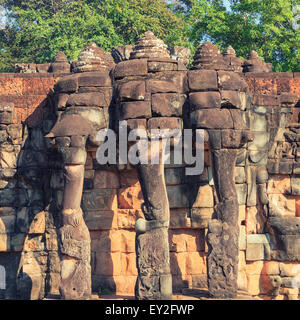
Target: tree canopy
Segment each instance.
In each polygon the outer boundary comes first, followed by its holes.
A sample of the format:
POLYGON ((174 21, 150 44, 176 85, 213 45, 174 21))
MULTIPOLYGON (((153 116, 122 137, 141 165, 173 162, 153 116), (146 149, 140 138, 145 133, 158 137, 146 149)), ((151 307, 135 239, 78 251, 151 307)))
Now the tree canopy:
POLYGON ((33 62, 40 63, 52 61, 58 51, 63 51, 70 60, 75 60, 84 46, 93 41, 103 48, 107 50, 116 45, 133 44, 145 31, 150 30, 158 37, 164 40, 168 46, 181 45, 187 46, 194 52, 196 47, 204 40, 209 40, 216 44, 222 49, 232 45, 240 57, 246 58, 251 50, 256 50, 265 61, 273 63, 274 71, 300 71, 299 56, 299 28, 295 22, 295 8, 299 7, 299 0, 227 0, 228 5, 224 5, 224 1, 220 0, 87 0, 0 0, 0 4, 6 11, 6 24, 4 28, 0 26, 0 71, 11 71, 16 62, 33 62))

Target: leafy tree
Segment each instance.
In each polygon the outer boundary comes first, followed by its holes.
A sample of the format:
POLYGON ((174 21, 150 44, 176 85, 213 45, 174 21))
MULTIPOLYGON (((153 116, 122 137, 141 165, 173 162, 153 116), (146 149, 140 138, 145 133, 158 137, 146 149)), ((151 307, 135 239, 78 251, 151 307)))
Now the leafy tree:
POLYGON ((85 45, 93 41, 103 48, 107 50, 116 45, 133 44, 146 30, 151 30, 159 37, 166 41, 167 45, 182 44, 188 44, 184 36, 184 25, 183 20, 170 11, 166 3, 161 0, 45 0, 0 0, 8 11, 8 23, 5 29, 1 30, 0 53, 1 61, 0 70, 9 70, 17 62, 34 62, 39 63, 52 61, 59 50, 64 51, 70 60, 77 59, 79 53, 85 45))
POLYGON ((197 47, 201 41, 208 39, 212 41, 224 49, 228 46, 232 45, 240 57, 246 58, 251 50, 256 50, 265 61, 273 64, 274 71, 300 71, 299 55, 300 31, 293 26, 293 18, 294 20, 293 7, 294 9, 297 1, 285 0, 230 0, 230 10, 224 6, 223 1, 215 0, 186 0, 173 2, 175 12, 182 12, 186 17, 186 22, 190 25, 189 34, 189 40, 197 47))

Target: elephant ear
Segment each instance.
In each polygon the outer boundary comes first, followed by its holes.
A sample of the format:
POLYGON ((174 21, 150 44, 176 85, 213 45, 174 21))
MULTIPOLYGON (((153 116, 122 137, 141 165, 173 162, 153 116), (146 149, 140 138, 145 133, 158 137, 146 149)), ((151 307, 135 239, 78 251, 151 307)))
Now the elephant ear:
POLYGON ((56 123, 49 133, 44 137, 49 138, 69 136, 78 136, 82 135, 89 136, 89 135, 94 133, 95 129, 93 123, 90 121, 77 114, 66 114, 61 117, 56 123))

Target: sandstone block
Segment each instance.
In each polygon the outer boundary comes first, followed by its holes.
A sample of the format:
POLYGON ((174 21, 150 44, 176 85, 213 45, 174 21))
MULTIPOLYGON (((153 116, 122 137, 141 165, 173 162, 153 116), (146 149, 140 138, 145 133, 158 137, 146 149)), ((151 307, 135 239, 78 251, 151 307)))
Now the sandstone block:
POLYGON ((166 168, 164 171, 165 175, 165 179, 166 185, 176 185, 184 183, 184 169, 182 168, 166 168))
POLYGON ((247 185, 245 184, 238 184, 234 187, 236 187, 237 196, 238 204, 240 205, 244 205, 246 204, 247 192, 247 185))
POLYGON ((193 92, 189 94, 189 100, 191 108, 192 111, 200 109, 217 108, 221 108, 221 97, 219 92, 193 92))
POLYGON ((89 210, 91 211, 86 211, 85 218, 85 222, 89 230, 109 230, 117 227, 117 223, 116 219, 115 212, 111 210, 94 210, 96 211, 89 210))
POLYGON ((127 119, 127 125, 129 130, 137 129, 141 129, 146 130, 147 124, 147 120, 145 119, 127 119))
POLYGON ((243 106, 240 97, 239 92, 235 91, 227 90, 222 90, 220 91, 221 95, 221 106, 227 108, 233 108, 242 109, 243 106))
POLYGON ((261 209, 259 209, 255 206, 251 206, 253 207, 247 207, 246 210, 246 230, 247 234, 252 234, 261 233, 264 229, 266 221, 266 217, 264 215, 261 211, 261 209))
POLYGON ((204 252, 204 241, 205 243, 204 234, 204 230, 195 230, 187 229, 183 231, 181 230, 169 230, 169 239, 170 251, 173 252, 199 252, 201 251, 204 256, 203 250, 204 252))
POLYGON ((212 187, 209 185, 202 185, 204 186, 200 186, 195 201, 192 206, 194 207, 198 207, 213 208, 214 206, 214 201, 212 187))
POLYGON ((13 169, 16 168, 17 164, 17 154, 14 152, 9 152, 2 150, 0 150, 0 164, 1 168, 9 168, 13 169))
POLYGON ((155 72, 172 71, 176 71, 177 69, 177 62, 173 61, 175 62, 169 61, 171 62, 163 61, 149 61, 148 59, 148 71, 151 72, 155 72))
POLYGON ((117 208, 117 193, 115 189, 97 189, 93 190, 88 190, 83 192, 82 204, 82 208, 84 212, 87 211, 92 210, 112 210, 117 208))
POLYGON ((78 88, 78 77, 75 75, 72 75, 64 77, 57 82, 55 86, 55 90, 58 92, 65 92, 63 93, 71 92, 75 92, 78 88))
POLYGON ((176 229, 187 228, 191 227, 191 218, 189 217, 189 213, 187 209, 174 209, 170 210, 170 229, 176 229))
POLYGON ((141 205, 144 201, 143 195, 141 189, 139 185, 133 185, 135 186, 124 188, 120 188, 118 191, 118 207, 122 209, 140 209, 141 205))
POLYGON ((136 278, 138 277, 134 276, 124 276, 120 275, 122 276, 115 276, 114 275, 113 280, 116 286, 116 294, 119 295, 124 295, 133 296, 135 291, 136 278))
POLYGON ((170 209, 171 208, 187 208, 189 205, 188 194, 188 190, 187 185, 178 185, 176 186, 167 186, 167 191, 169 202, 170 209))
POLYGON ((179 93, 183 93, 187 92, 188 89, 187 84, 186 72, 180 72, 176 71, 178 72, 172 72, 156 73, 151 75, 151 78, 146 80, 146 91, 152 93, 166 93, 170 92, 179 93))
POLYGON ((13 215, 6 215, 4 216, 0 216, 0 233, 12 233, 14 232, 15 218, 13 215))
POLYGON ((286 175, 280 175, 278 176, 271 176, 268 181, 267 186, 267 193, 271 194, 289 194, 291 191, 291 181, 290 176, 286 175))
POLYGON ((145 100, 146 95, 145 86, 145 81, 130 81, 120 85, 118 90, 119 92, 119 97, 121 101, 132 100, 145 100))
POLYGON ((182 130, 183 124, 181 119, 180 118, 170 117, 159 117, 155 118, 150 118, 147 122, 147 126, 148 130, 155 129, 177 129, 182 130))
POLYGON ((4 104, 6 105, 1 104, 0 107, 0 123, 3 124, 10 124, 13 122, 14 114, 14 105, 12 104, 4 104))
POLYGON ((290 179, 291 185, 291 193, 294 195, 300 195, 300 176, 291 176, 291 181, 290 179))
POLYGON ((231 72, 225 71, 218 71, 218 83, 221 89, 226 90, 232 90, 245 92, 247 90, 248 86, 244 79, 241 78, 238 73, 231 72))
POLYGON ((222 147, 225 148, 239 148, 240 144, 241 146, 242 135, 242 131, 240 130, 230 130, 226 129, 228 130, 222 130, 222 147))
POLYGON ((173 93, 164 93, 160 94, 153 94, 152 97, 152 110, 153 114, 161 116, 167 116, 165 117, 175 116, 179 117, 182 116, 183 108, 186 101, 186 96, 181 94, 173 93))
POLYGON ((146 118, 150 118, 152 114, 151 111, 151 105, 149 101, 136 101, 132 102, 123 102, 121 105, 121 120, 124 120, 132 118, 138 118, 142 117, 146 118))
POLYGON ((233 122, 232 118, 228 109, 207 109, 203 110, 198 110, 194 111, 191 113, 191 117, 192 125, 196 126, 197 128, 212 129, 232 129, 233 127, 233 122))
POLYGON ((114 230, 110 232, 111 248, 111 252, 134 253, 135 253, 135 243, 136 235, 135 231, 131 230, 114 230))
POLYGON ((245 169, 242 167, 235 167, 235 183, 240 184, 244 183, 246 182, 246 178, 245 169))
POLYGON ((107 101, 103 93, 97 92, 92 92, 88 93, 79 93, 71 94, 68 98, 67 102, 66 103, 67 106, 97 106, 108 107, 110 102, 111 101, 107 101))
POLYGON ((284 195, 282 194, 269 194, 269 212, 270 216, 295 216, 296 205, 295 204, 295 200, 293 197, 284 195))
POLYGON ((187 253, 185 252, 170 252, 170 266, 172 275, 186 275, 186 259, 187 253))
POLYGON ((247 235, 246 259, 248 261, 264 260, 268 258, 270 258, 270 244, 269 239, 266 234, 255 234, 251 235, 247 235))
POLYGON ((41 234, 45 233, 45 228, 46 224, 45 213, 43 210, 35 215, 30 225, 28 232, 28 234, 41 234))
POLYGON ((94 176, 94 182, 93 180, 94 189, 111 189, 118 188, 120 187, 119 178, 117 173, 113 171, 103 170, 96 170, 94 176))
POLYGON ((239 250, 246 250, 246 227, 244 226, 240 226, 239 233, 239 250))
POLYGON ((192 208, 191 211, 191 227, 194 228, 207 228, 208 226, 209 221, 212 219, 213 212, 214 212, 213 208, 207 208, 201 207, 203 208, 192 208))
POLYGON ((206 260, 204 254, 200 252, 190 252, 187 254, 186 261, 186 273, 190 275, 196 275, 206 273, 206 260))
POLYGON ((148 73, 147 59, 135 59, 133 60, 121 61, 115 66, 114 73, 115 78, 120 78, 128 76, 137 75, 144 75, 148 73))
POLYGON ((10 235, 6 233, 0 233, 0 252, 6 252, 10 251, 11 247, 10 242, 10 235))
MULTIPOLYGON (((134 229, 135 223, 138 218, 143 218, 144 216, 141 210, 139 209, 118 209, 117 216, 117 220, 118 228, 123 229, 134 229)), ((171 226, 171 221, 170 224, 171 226)))
POLYGON ((188 78, 189 88, 193 91, 218 91, 217 75, 216 71, 210 70, 190 70, 192 71, 188 71, 188 78))
POLYGON ((257 94, 253 96, 252 100, 252 104, 256 106, 264 106, 271 107, 278 106, 279 104, 278 96, 274 95, 267 95, 257 94))
POLYGON ((78 86, 81 87, 108 87, 112 86, 111 79, 108 72, 85 72, 83 73, 78 74, 78 86))

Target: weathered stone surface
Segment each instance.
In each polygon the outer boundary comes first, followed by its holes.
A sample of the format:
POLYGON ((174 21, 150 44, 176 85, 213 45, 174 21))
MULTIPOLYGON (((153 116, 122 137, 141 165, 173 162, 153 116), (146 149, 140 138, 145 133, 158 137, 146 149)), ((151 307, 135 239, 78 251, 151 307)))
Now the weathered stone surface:
POLYGON ((183 125, 182 121, 180 118, 170 117, 158 117, 154 118, 150 118, 147 122, 147 127, 149 130, 154 129, 177 129, 181 130, 183 125))
POLYGON ((154 61, 148 60, 148 71, 150 72, 154 72, 171 71, 176 71, 177 69, 177 63, 172 61, 173 60, 162 62, 164 61, 154 61))
POLYGON ((130 59, 152 58, 170 58, 170 54, 167 48, 167 45, 161 40, 155 37, 155 35, 150 31, 146 31, 143 36, 137 42, 133 47, 133 51, 130 54, 130 59))
POLYGON ((14 104, 10 103, 4 103, 6 104, 1 103, 0 106, 0 123, 3 124, 10 124, 13 122, 14 112, 14 104))
POLYGON ((191 224, 192 228, 207 228, 208 226, 209 221, 212 219, 213 213, 213 208, 192 208, 191 211, 191 224))
POLYGON ((242 136, 242 131, 240 130, 230 130, 226 129, 228 130, 222 130, 222 147, 225 148, 238 148, 241 146, 242 136))
POLYGON ((108 87, 112 86, 111 79, 108 72, 86 72, 85 73, 79 74, 78 77, 78 86, 81 87, 97 87, 95 88, 102 87, 108 87))
POLYGON ((135 101, 133 102, 124 102, 121 104, 120 117, 121 120, 124 120, 132 118, 142 118, 140 117, 146 118, 150 118, 152 114, 151 111, 151 105, 149 101, 135 101))
POLYGON ((260 95, 256 94, 258 95, 254 95, 252 99, 252 104, 256 106, 266 106, 268 107, 273 106, 277 106, 279 105, 279 101, 277 96, 275 95, 260 95))
POLYGON ((176 186, 167 186, 167 191, 169 202, 170 209, 171 208, 184 208, 189 206, 188 193, 187 186, 185 185, 178 185, 176 186))
POLYGON ((233 108, 242 109, 243 106, 240 97, 240 93, 236 91, 225 90, 221 90, 220 92, 221 96, 221 106, 227 108, 233 108))
POLYGON ((217 92, 197 92, 193 93, 189 93, 189 99, 191 110, 191 111, 200 109, 217 108, 221 108, 221 101, 220 94, 217 92))
POLYGON ((198 47, 194 57, 193 66, 195 68, 200 69, 204 68, 205 69, 213 69, 218 68, 219 65, 224 67, 225 62, 221 53, 218 47, 214 45, 210 42, 206 41, 198 47))
POLYGON ((218 91, 217 75, 216 71, 210 70, 190 70, 192 71, 188 71, 188 82, 190 90, 195 91, 218 91))
POLYGON ((152 93, 166 93, 170 92, 179 93, 184 93, 188 91, 186 72, 172 71, 174 72, 164 72, 151 74, 146 81, 146 91, 152 93))
POLYGON ((270 217, 268 221, 269 221, 270 225, 274 230, 277 233, 283 235, 296 235, 300 234, 300 230, 299 225, 300 227, 300 221, 299 217, 270 217))
POLYGON ((270 216, 295 216, 295 199, 293 199, 293 197, 285 195, 279 194, 269 194, 269 212, 270 216))
POLYGON ((173 93, 166 93, 164 94, 153 94, 152 97, 152 106, 151 104, 153 116, 154 115, 156 115, 164 117, 165 116, 169 117, 172 116, 178 117, 182 116, 183 109, 186 102, 186 96, 181 94, 173 93))
POLYGON ((228 109, 207 109, 203 110, 197 110, 192 112, 191 115, 192 124, 198 128, 217 129, 232 129, 233 127, 233 123, 232 118, 228 109))
POLYGON ((61 79, 57 82, 55 86, 55 90, 58 92, 67 92, 65 93, 71 92, 75 92, 78 88, 78 77, 73 75, 69 75, 71 76, 66 76, 61 79))
POLYGON ((263 61, 258 55, 256 51, 252 50, 251 51, 248 58, 244 63, 243 68, 244 66, 244 72, 270 72, 272 68, 272 64, 268 64, 263 61))
POLYGON ((213 208, 214 206, 213 192, 210 185, 204 185, 199 187, 195 201, 191 204, 193 208, 194 207, 197 207, 202 208, 200 207, 213 208))
POLYGON ((117 195, 116 190, 112 189, 94 189, 96 190, 91 190, 83 192, 82 207, 84 211, 93 210, 111 210, 115 208, 116 206, 117 195))
POLYGON ((225 90, 246 91, 248 87, 247 83, 239 76, 239 74, 233 72, 223 71, 218 71, 218 83, 221 89, 225 90))
POLYGON ((145 86, 145 81, 140 80, 142 81, 130 81, 120 85, 118 89, 118 95, 121 101, 132 100, 145 100, 146 95, 145 86))
POLYGON ((269 257, 270 259, 270 242, 268 236, 265 234, 257 234, 253 235, 247 235, 247 241, 246 256, 246 260, 249 261, 263 260, 269 257))
POLYGON ((69 106, 101 106, 108 107, 110 102, 106 100, 104 95, 102 93, 94 92, 92 93, 81 93, 71 94, 68 99, 66 105, 69 106))
POLYGON ((122 61, 115 66, 114 73, 115 78, 120 78, 128 76, 137 75, 143 75, 147 74, 148 70, 147 59, 133 59, 135 60, 122 61))
POLYGON ((106 54, 103 49, 97 46, 95 42, 93 42, 89 44, 80 52, 78 59, 75 64, 75 67, 73 68, 73 72, 87 72, 94 71, 92 72, 101 71, 107 71, 107 70, 112 68, 113 62, 111 57, 109 58, 106 54))

